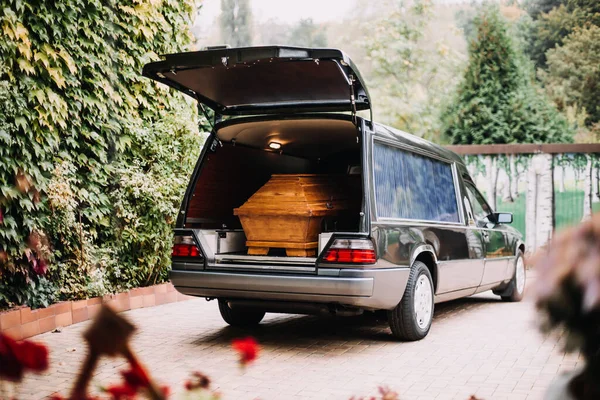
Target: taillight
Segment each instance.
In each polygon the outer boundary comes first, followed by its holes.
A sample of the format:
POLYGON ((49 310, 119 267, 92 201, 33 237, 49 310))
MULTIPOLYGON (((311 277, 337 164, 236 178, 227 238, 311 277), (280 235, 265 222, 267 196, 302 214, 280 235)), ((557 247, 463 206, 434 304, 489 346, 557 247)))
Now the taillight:
POLYGON ((322 259, 323 262, 330 263, 359 264, 372 264, 376 263, 376 255, 372 241, 367 239, 335 239, 331 245, 327 249, 325 254, 322 259))
POLYGON ((192 236, 175 236, 172 251, 172 257, 202 257, 202 253, 198 249, 192 236))

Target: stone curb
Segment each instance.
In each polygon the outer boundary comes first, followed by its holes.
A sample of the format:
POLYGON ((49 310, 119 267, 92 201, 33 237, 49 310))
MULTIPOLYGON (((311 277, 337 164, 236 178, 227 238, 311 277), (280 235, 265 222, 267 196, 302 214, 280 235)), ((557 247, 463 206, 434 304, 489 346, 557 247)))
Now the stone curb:
POLYGON ((32 310, 28 307, 22 306, 0 313, 0 332, 8 335, 17 340, 25 339, 43 333, 52 331, 59 327, 63 327, 92 319, 102 304, 107 304, 118 312, 187 300, 193 297, 179 294, 170 282, 153 286, 132 289, 127 292, 96 297, 85 300, 66 301, 54 304, 46 308, 32 310))

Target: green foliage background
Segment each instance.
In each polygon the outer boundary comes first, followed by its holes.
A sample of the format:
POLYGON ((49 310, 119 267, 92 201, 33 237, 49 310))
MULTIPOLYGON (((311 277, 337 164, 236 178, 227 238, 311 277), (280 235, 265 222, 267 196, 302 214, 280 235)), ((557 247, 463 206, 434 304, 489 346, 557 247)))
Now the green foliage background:
POLYGON ((203 140, 197 128, 198 116, 180 94, 175 94, 140 75, 143 63, 159 59, 159 54, 185 50, 191 42, 188 27, 196 6, 192 0, 59 0, 53 3, 24 0, 5 0, 0 11, 0 27, 4 40, 0 41, 0 208, 3 218, 0 224, 0 306, 15 304, 44 305, 56 299, 84 297, 162 281, 169 266, 170 230, 190 172, 203 140), (38 269, 48 259, 49 272, 38 269))
POLYGON ((445 131, 452 144, 483 144, 567 142, 572 140, 572 132, 566 120, 540 91, 533 80, 533 73, 517 45, 510 35, 507 24, 496 7, 482 8, 474 21, 475 37, 469 45, 469 61, 453 102, 449 106, 444 115, 445 131))
POLYGON ((368 33, 361 42, 372 70, 368 84, 377 120, 429 140, 441 141, 440 113, 442 101, 456 89, 459 58, 443 39, 432 44, 426 42, 425 35, 433 16, 433 2, 429 0, 417 0, 413 2, 401 0, 390 1, 390 8, 381 19, 368 23, 368 33))
POLYGON ((600 72, 598 68, 598 45, 600 26, 600 3, 596 0, 528 0, 526 7, 528 13, 521 18, 517 26, 524 39, 526 52, 537 68, 537 74, 547 93, 560 110, 577 130, 576 140, 582 142, 596 142, 600 133, 600 98, 597 94, 600 83, 600 72))

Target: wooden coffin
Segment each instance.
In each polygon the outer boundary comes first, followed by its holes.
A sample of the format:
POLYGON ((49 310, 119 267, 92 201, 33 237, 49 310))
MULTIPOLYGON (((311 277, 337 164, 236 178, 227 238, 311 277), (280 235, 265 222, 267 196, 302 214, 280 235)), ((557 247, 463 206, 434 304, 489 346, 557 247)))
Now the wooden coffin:
POLYGON ((239 217, 247 239, 248 255, 267 255, 272 248, 284 248, 287 256, 305 257, 315 256, 318 245, 318 236, 322 229, 323 220, 328 217, 347 214, 351 211, 359 212, 361 183, 359 175, 283 174, 276 174, 240 207, 233 211, 239 217))

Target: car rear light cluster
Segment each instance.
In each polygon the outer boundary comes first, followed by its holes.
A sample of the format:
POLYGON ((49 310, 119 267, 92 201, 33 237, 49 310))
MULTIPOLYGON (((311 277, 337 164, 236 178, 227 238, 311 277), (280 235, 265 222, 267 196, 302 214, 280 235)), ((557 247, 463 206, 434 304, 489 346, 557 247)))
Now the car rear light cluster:
POLYGON ((376 255, 372 241, 367 239, 335 239, 331 245, 327 249, 325 254, 322 259, 323 262, 330 263, 359 264, 374 264, 376 261, 376 255))
POLYGON ((172 251, 172 257, 202 257, 202 254, 198 248, 192 236, 175 236, 172 251))

